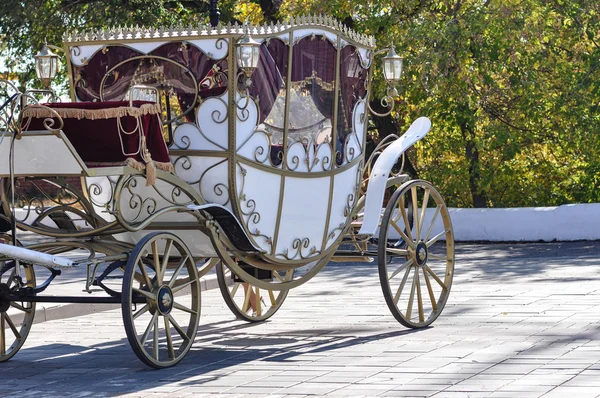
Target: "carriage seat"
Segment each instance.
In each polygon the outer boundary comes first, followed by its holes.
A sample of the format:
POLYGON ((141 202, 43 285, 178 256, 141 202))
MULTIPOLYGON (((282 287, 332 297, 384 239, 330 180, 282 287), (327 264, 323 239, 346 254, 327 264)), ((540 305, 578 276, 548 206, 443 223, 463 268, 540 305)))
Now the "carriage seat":
POLYGON ((23 110, 23 131, 45 130, 44 120, 51 117, 58 126, 57 114, 62 118, 64 124, 62 130, 79 156, 88 168, 123 166, 128 165, 140 170, 146 169, 149 165, 165 171, 173 172, 173 168, 162 132, 162 125, 160 117, 160 105, 143 101, 116 101, 108 102, 50 103, 41 105, 31 105, 23 110))

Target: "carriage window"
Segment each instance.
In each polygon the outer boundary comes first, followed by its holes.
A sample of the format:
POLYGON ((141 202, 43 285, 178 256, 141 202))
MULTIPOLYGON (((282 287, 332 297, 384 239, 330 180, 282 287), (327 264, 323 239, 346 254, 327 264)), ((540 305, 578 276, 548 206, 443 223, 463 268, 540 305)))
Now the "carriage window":
MULTIPOLYGON (((343 149, 346 143, 346 140, 353 130, 354 116, 353 114, 354 108, 359 99, 363 99, 366 94, 366 80, 368 70, 362 67, 359 54, 355 47, 351 46, 346 46, 341 51, 340 78, 340 93, 338 102, 337 135, 337 147, 343 149)), ((339 166, 344 162, 343 155, 336 156, 336 160, 339 166)))

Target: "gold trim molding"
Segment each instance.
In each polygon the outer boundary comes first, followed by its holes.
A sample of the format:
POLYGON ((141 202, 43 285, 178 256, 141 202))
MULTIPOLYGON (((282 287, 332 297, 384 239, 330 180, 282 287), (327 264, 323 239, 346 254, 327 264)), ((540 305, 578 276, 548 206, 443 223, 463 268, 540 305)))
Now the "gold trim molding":
POLYGON ((194 26, 186 26, 150 28, 137 26, 125 27, 118 27, 85 32, 66 32, 62 39, 65 44, 78 44, 96 42, 102 42, 106 43, 113 42, 174 39, 183 40, 195 38, 215 37, 244 35, 247 27, 249 33, 253 35, 269 35, 282 34, 289 30, 308 27, 320 27, 336 31, 349 40, 370 48, 375 48, 375 40, 373 36, 361 34, 350 29, 331 16, 323 15, 303 15, 283 22, 254 26, 234 25, 230 23, 226 25, 218 25, 215 29, 209 25, 201 24, 194 26))

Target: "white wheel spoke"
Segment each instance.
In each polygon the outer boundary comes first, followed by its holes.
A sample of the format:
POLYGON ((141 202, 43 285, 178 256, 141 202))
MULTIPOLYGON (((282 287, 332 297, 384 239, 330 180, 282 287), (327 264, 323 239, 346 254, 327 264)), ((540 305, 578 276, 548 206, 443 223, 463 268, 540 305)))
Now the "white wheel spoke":
POLYGON ((388 280, 390 280, 399 273, 407 267, 408 267, 413 264, 414 260, 414 259, 411 258, 394 271, 388 278, 388 280))
POLYGON ((233 287, 231 291, 230 290, 230 295, 232 298, 235 297, 236 294, 238 290, 241 283, 237 282, 235 282, 233 287))
POLYGON ((270 290, 268 291, 271 304, 271 306, 276 306, 277 303, 275 298, 274 293, 272 290, 270 290))

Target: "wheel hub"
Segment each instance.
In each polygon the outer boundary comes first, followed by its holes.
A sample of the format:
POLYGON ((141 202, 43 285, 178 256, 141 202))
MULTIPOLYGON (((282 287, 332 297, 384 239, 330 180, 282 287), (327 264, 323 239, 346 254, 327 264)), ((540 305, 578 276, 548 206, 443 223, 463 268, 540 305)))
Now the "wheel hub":
POLYGON ((416 247, 415 252, 415 259, 418 265, 421 266, 425 265, 427 261, 428 256, 428 252, 427 247, 424 242, 419 242, 416 247))
POLYGON ((163 286, 158 290, 157 297, 157 306, 158 310, 161 314, 165 315, 170 313, 173 307, 174 302, 173 298, 173 294, 171 290, 168 286, 163 286))
POLYGON ((10 307, 11 300, 8 298, 10 294, 10 290, 9 286, 5 283, 0 283, 0 312, 6 312, 10 307))

